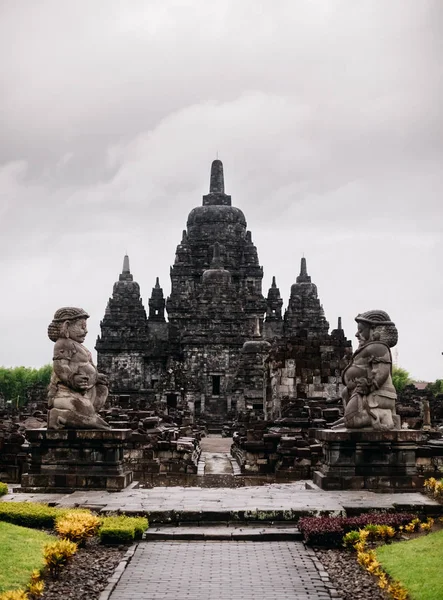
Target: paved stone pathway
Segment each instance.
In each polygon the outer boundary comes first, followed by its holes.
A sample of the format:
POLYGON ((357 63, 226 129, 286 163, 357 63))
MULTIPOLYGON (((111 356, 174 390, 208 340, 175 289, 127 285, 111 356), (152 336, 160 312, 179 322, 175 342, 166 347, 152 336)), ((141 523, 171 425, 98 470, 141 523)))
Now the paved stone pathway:
POLYGON ((282 542, 194 541, 172 542, 143 542, 138 545, 133 556, 110 596, 110 600, 255 600, 262 598, 269 600, 329 600, 339 596, 312 550, 306 549, 302 542, 282 542))
POLYGON ((201 453, 198 468, 198 475, 202 476, 213 475, 233 476, 241 474, 240 469, 230 453, 232 442, 231 438, 223 438, 220 436, 211 436, 202 439, 201 444, 201 453))
POLYGON ((345 514, 349 510, 372 510, 395 509, 434 511, 441 512, 442 505, 420 493, 379 494, 367 491, 347 491, 327 492, 316 489, 306 489, 312 482, 299 482, 292 483, 242 487, 233 489, 225 488, 160 487, 149 489, 138 489, 130 486, 120 493, 101 491, 78 491, 71 494, 46 494, 12 493, 2 497, 2 501, 20 501, 49 502, 55 505, 65 507, 84 506, 106 511, 149 512, 151 524, 162 522, 212 520, 217 521, 266 519, 270 520, 281 519, 290 520, 302 514, 311 513, 345 514))

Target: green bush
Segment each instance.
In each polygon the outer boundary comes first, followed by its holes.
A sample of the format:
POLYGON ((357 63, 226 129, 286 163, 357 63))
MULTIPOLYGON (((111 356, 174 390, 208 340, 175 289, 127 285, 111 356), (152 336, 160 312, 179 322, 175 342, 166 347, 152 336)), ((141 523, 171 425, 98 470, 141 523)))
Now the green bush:
POLYGON ((0 482, 0 496, 6 495, 8 492, 8 487, 6 483, 0 482))
POLYGON ((134 523, 135 539, 141 539, 143 535, 143 533, 147 530, 148 526, 148 519, 145 517, 127 517, 132 519, 134 523))
POLYGON ((99 535, 100 539, 103 544, 122 544, 131 543, 134 539, 134 529, 126 526, 120 526, 109 524, 101 527, 99 531, 99 535))
POLYGON ((35 528, 44 528, 49 529, 53 528, 56 517, 60 514, 61 510, 44 504, 21 502, 0 502, 0 520, 26 527, 35 528))
POLYGON ((116 516, 109 516, 103 517, 99 532, 99 536, 102 543, 107 544, 119 544, 130 543, 135 539, 140 539, 148 526, 148 520, 144 517, 130 517, 126 515, 120 515, 116 516))

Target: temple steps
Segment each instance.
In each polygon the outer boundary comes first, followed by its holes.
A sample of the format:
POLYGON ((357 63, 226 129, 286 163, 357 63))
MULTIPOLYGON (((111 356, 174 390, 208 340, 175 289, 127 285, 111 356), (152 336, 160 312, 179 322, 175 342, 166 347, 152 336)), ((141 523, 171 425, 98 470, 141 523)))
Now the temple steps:
POLYGON ((302 540, 303 537, 300 531, 292 525, 278 524, 269 523, 265 524, 255 525, 241 524, 243 525, 233 524, 224 525, 216 524, 210 526, 203 522, 201 525, 187 525, 179 527, 170 526, 152 527, 147 530, 144 535, 144 539, 153 541, 166 540, 227 540, 260 541, 273 541, 302 540))

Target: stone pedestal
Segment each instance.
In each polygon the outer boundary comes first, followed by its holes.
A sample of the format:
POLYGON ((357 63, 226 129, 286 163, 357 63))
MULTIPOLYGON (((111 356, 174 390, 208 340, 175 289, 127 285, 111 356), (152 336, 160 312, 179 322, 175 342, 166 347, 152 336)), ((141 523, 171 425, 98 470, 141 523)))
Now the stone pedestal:
POLYGON ((29 473, 22 476, 22 491, 63 491, 98 489, 117 491, 125 488, 133 480, 133 472, 127 469, 123 461, 123 444, 130 438, 132 431, 128 429, 96 430, 59 430, 33 429, 26 432, 31 448, 31 461, 29 473))
POLYGON ((394 430, 386 431, 337 429, 339 430, 315 430, 315 438, 323 445, 323 457, 320 469, 314 472, 313 482, 324 490, 353 490, 364 489, 383 492, 418 490, 423 487, 424 477, 417 474, 416 457, 417 447, 426 441, 426 435, 420 431, 408 430, 394 430))

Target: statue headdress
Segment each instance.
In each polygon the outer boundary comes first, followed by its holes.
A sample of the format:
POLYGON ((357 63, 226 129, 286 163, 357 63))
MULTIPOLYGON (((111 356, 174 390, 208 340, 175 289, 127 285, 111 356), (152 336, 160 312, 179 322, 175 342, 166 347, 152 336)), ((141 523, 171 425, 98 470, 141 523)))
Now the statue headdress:
POLYGON ((394 322, 392 322, 388 314, 384 311, 376 309, 359 314, 355 319, 356 322, 360 322, 368 324, 371 328, 375 330, 373 339, 378 340, 386 344, 390 348, 394 347, 398 341, 398 331, 394 322))
POLYGON ((74 321, 81 318, 85 319, 89 318, 89 314, 81 308, 71 307, 64 307, 59 309, 55 312, 54 317, 52 321, 48 327, 48 336, 51 341, 55 342, 59 339, 61 332, 61 325, 67 321, 74 321))

